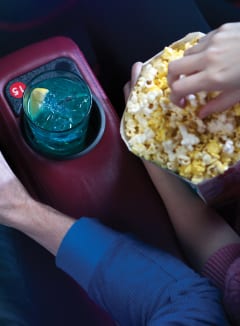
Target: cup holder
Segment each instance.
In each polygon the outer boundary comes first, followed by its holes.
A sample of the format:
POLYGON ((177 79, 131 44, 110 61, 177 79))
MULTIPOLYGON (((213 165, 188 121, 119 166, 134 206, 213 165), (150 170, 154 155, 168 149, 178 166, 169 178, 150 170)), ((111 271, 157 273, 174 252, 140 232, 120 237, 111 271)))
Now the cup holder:
POLYGON ((91 110, 89 124, 85 145, 84 149, 80 152, 70 157, 70 158, 83 156, 90 152, 100 141, 103 136, 106 124, 106 120, 105 113, 103 109, 96 98, 93 96, 92 108, 91 110))
POLYGON ((92 108, 90 113, 89 122, 85 143, 85 144, 82 150, 74 154, 62 156, 58 156, 39 150, 36 145, 34 141, 33 137, 29 137, 29 133, 31 133, 27 124, 22 120, 21 125, 24 138, 28 145, 35 151, 39 154, 51 159, 60 160, 65 160, 74 159, 85 155, 95 148, 95 146, 99 143, 103 136, 105 128, 106 123, 106 119, 104 110, 100 104, 97 98, 93 95, 92 102, 92 108))

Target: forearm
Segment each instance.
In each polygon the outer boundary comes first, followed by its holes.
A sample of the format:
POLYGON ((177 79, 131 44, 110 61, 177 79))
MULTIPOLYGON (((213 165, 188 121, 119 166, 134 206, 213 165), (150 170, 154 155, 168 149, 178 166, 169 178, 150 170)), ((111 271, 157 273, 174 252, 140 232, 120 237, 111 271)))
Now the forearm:
POLYGON ((26 203, 17 209, 13 209, 8 213, 12 216, 9 218, 10 226, 22 232, 37 242, 55 256, 61 243, 65 235, 74 222, 74 219, 64 215, 50 207, 40 203, 34 200, 29 197, 26 203))
POLYGON ((208 258, 218 249, 228 244, 236 242, 240 242, 240 238, 220 216, 212 209, 205 204, 183 181, 152 164, 147 162, 143 162, 156 188, 164 202, 168 211, 169 216, 184 250, 194 267, 200 270, 208 258))
POLYGON ((22 232, 40 244, 53 254, 55 255, 62 240, 66 233, 73 223, 74 220, 58 212, 51 208, 36 201, 30 197, 26 190, 16 177, 8 165, 0 151, 0 223, 18 230, 22 232))

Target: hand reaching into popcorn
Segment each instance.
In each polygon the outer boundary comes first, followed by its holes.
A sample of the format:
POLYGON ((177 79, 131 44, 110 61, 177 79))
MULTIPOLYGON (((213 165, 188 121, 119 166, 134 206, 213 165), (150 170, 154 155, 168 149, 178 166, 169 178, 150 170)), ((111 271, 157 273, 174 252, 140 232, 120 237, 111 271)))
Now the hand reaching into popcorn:
POLYGON ((171 90, 171 98, 172 102, 179 106, 184 106, 184 97, 190 94, 194 94, 201 91, 219 91, 220 93, 217 97, 203 106, 199 113, 199 117, 203 118, 214 112, 220 112, 225 110, 240 101, 240 61, 239 57, 240 49, 240 23, 228 23, 209 33, 200 40, 198 44, 186 51, 184 57, 174 61, 169 64, 168 76, 168 80, 171 90), (178 78, 183 75, 185 78, 178 78))

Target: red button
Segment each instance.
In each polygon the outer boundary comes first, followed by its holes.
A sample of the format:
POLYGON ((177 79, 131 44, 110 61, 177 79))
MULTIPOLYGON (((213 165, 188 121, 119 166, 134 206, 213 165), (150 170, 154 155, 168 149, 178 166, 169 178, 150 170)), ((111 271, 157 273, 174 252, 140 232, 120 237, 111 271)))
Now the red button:
POLYGON ((17 98, 19 99, 23 97, 24 90, 26 89, 26 85, 22 82, 14 82, 10 87, 10 92, 11 96, 15 97, 13 98, 17 98))

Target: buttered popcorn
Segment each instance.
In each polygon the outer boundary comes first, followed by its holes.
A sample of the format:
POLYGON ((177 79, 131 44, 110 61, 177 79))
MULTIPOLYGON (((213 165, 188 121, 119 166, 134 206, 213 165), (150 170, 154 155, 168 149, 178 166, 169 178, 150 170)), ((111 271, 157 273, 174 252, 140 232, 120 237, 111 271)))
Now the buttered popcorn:
POLYGON ((153 162, 178 174, 196 184, 221 174, 240 159, 240 104, 237 104, 223 113, 213 114, 203 120, 199 119, 197 115, 199 108, 217 95, 217 93, 200 92, 194 95, 188 95, 185 109, 177 107, 169 99, 170 90, 167 81, 168 62, 182 57, 185 50, 198 42, 199 36, 190 39, 186 42, 179 43, 165 48, 161 53, 144 65, 139 78, 129 97, 121 123, 124 131, 122 135, 130 150, 137 155, 153 162))

